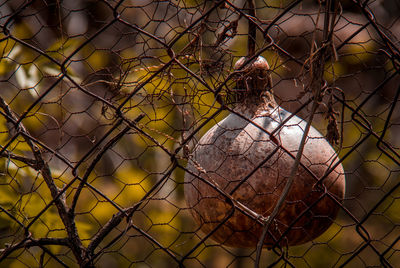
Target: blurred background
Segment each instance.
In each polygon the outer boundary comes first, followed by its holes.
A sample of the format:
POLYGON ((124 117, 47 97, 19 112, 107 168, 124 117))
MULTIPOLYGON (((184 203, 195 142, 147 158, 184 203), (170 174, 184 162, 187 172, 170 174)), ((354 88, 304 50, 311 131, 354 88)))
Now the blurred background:
POLYGON ((235 249, 218 244, 201 232, 194 222, 185 201, 183 188, 186 163, 193 146, 206 131, 229 113, 219 100, 227 100, 234 86, 231 73, 236 60, 247 55, 248 22, 256 24, 256 54, 265 57, 270 64, 276 100, 280 106, 304 119, 310 115, 312 94, 306 87, 310 78, 312 55, 323 43, 326 30, 332 34, 323 75, 327 88, 312 125, 330 140, 341 160, 346 174, 346 196, 338 216, 331 227, 316 240, 299 246, 263 251, 260 265, 264 267, 395 267, 400 263, 400 105, 400 3, 396 0, 366 1, 262 0, 246 1, 242 0, 220 1, 182 0, 165 1, 147 0, 116 1, 4 0, 0 2, 0 146, 0 267, 79 267, 253 267, 257 249, 235 249), (249 2, 253 2, 255 15, 251 15, 249 2), (327 29, 326 17, 332 18, 327 29))

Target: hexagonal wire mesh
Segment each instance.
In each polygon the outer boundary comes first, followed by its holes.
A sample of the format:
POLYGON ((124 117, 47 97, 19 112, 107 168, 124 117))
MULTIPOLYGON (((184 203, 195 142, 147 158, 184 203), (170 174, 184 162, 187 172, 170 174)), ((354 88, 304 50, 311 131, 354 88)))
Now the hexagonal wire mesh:
MULTIPOLYGON (((393 267, 400 262, 399 242, 400 206, 399 173, 400 121, 398 104, 400 76, 400 5, 396 0, 374 1, 229 0, 213 1, 190 0, 162 1, 149 0, 115 1, 31 1, 0 1, 1 40, 0 137, 1 141, 0 216, 1 267, 105 266, 120 267, 248 267, 252 266, 329 267, 393 267), (204 219, 194 220, 193 204, 186 203, 184 185, 192 182, 184 179, 192 154, 195 145, 203 134, 228 114, 235 113, 233 63, 246 54, 253 58, 260 55, 269 61, 275 97, 280 106, 309 122, 331 142, 344 167, 346 178, 346 193, 343 201, 326 191, 321 195, 340 207, 337 217, 328 217, 330 226, 323 234, 302 245, 289 246, 286 229, 294 228, 300 218, 317 217, 312 210, 322 198, 296 212, 300 215, 279 232, 271 233, 279 221, 279 213, 271 217, 272 209, 278 207, 276 197, 272 208, 259 212, 242 206, 246 201, 236 201, 234 192, 212 180, 208 184, 221 192, 219 197, 229 208, 229 214, 222 213, 211 229, 204 228, 204 219), (245 215, 264 231, 267 223, 272 225, 266 234, 274 240, 268 251, 255 244, 248 248, 232 247, 212 236, 228 224, 233 212, 245 215)), ((288 148, 278 142, 272 152, 263 152, 263 163, 251 163, 251 169, 239 174, 242 185, 260 169, 273 169, 276 162, 268 162, 269 157, 276 159, 288 148)), ((197 179, 210 172, 199 165, 197 179)), ((332 167, 315 178, 321 180, 333 171, 332 167)), ((284 201, 282 187, 272 191, 284 201)), ((260 132, 273 138, 271 133, 260 127, 260 132)), ((293 159, 297 157, 296 148, 290 154, 293 159)), ((275 130, 275 135, 283 126, 282 122, 275 130)), ((304 166, 304 156, 298 164, 304 166)), ((209 211, 217 210, 211 204, 209 211)))

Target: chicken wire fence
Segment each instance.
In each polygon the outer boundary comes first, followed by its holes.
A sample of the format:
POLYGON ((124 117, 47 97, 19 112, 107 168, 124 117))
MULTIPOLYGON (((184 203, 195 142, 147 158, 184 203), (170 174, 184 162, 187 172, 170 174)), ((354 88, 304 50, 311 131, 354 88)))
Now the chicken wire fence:
MULTIPOLYGON (((0 129, 1 148, 0 201, 0 266, 5 267, 352 267, 397 267, 400 262, 400 122, 398 101, 400 90, 400 3, 395 0, 371 1, 231 0, 211 1, 191 0, 157 1, 153 0, 103 1, 10 0, 0 2, 1 48, 0 129), (308 121, 326 137, 337 152, 346 177, 346 189, 343 201, 330 197, 340 209, 337 217, 330 218, 330 227, 318 237, 302 245, 288 246, 283 232, 268 249, 231 247, 214 239, 213 235, 229 221, 229 215, 208 231, 193 219, 192 206, 185 202, 187 165, 201 136, 223 118, 234 111, 235 100, 231 93, 235 91, 234 62, 246 55, 264 57, 269 62, 274 94, 279 106, 308 121), (316 80, 319 85, 318 94, 310 85, 316 80)), ((253 219, 262 227, 271 210, 253 219)), ((298 213, 305 218, 316 203, 298 213)), ((277 145, 277 150, 264 156, 277 154, 286 148, 277 145)), ((230 196, 221 187, 221 191, 228 203, 230 196)), ((245 179, 262 167, 255 167, 245 179)), ((232 210, 241 211, 239 206, 231 206, 232 210)))

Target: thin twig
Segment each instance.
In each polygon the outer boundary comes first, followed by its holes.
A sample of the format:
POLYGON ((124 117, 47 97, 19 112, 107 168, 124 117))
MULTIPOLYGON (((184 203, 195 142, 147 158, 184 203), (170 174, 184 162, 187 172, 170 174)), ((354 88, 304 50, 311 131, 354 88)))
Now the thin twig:
MULTIPOLYGON (((257 28, 255 23, 251 20, 249 18, 248 23, 248 56, 249 58, 255 55, 256 41, 257 28)), ((252 17, 252 18, 256 18, 255 5, 254 0, 249 0, 247 1, 248 5, 248 15, 252 17)))
POLYGON ((319 105, 317 101, 314 101, 312 111, 301 140, 297 154, 293 165, 291 171, 289 178, 286 183, 284 188, 278 201, 274 208, 273 212, 271 214, 267 219, 264 225, 264 228, 261 236, 257 244, 256 255, 255 267, 258 268, 261 256, 262 249, 263 247, 264 241, 268 232, 268 230, 272 222, 275 218, 279 212, 287 196, 294 181, 298 169, 305 144, 312 121, 315 113, 319 105))
MULTIPOLYGON (((311 113, 304 131, 294 163, 291 169, 290 175, 287 181, 279 199, 275 206, 273 211, 266 221, 264 227, 262 234, 257 244, 255 266, 253 267, 258 268, 260 262, 263 245, 270 226, 272 222, 278 214, 284 203, 293 183, 297 173, 305 145, 309 130, 310 130, 312 121, 323 95, 323 91, 325 87, 323 82, 324 66, 330 50, 327 49, 330 43, 332 36, 328 34, 329 23, 326 22, 323 27, 326 28, 324 43, 321 48, 317 49, 314 53, 314 47, 312 44, 310 55, 311 73, 310 71, 311 81, 309 87, 311 90, 314 99, 311 113)), ((326 16, 329 17, 329 13, 330 12, 326 12, 326 16)), ((324 21, 329 22, 329 18, 324 21)), ((316 42, 312 42, 313 45, 316 42)))
MULTIPOLYGON (((120 140, 131 128, 130 126, 127 126, 120 132, 114 137, 107 142, 107 143, 94 158, 94 159, 86 170, 86 171, 74 195, 70 211, 69 212, 71 216, 72 217, 73 217, 75 209, 76 206, 80 195, 83 188, 86 184, 89 177, 95 167, 105 153, 116 144, 116 142, 120 140)), ((133 120, 134 125, 135 124, 145 117, 145 116, 142 112, 137 118, 133 120)), ((120 121, 114 126, 117 126, 122 123, 122 120, 118 120, 120 121)), ((114 128, 110 130, 113 132, 114 128)), ((107 135, 111 134, 110 131, 107 135)))
MULTIPOLYGON (((235 20, 234 20, 224 27, 222 31, 218 34, 217 39, 214 44, 213 46, 216 47, 220 46, 227 38, 232 38, 237 34, 238 22, 241 18, 243 16, 239 15, 239 17, 235 20), (231 31, 231 34, 228 34, 229 31, 231 31)), ((249 22, 250 24, 250 21, 249 22)))

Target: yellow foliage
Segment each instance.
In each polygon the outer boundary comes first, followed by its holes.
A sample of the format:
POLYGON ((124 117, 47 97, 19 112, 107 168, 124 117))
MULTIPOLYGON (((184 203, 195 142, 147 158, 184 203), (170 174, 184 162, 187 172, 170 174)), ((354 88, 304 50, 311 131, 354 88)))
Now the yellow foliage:
POLYGON ((46 205, 44 202, 43 197, 36 192, 32 192, 34 193, 23 195, 21 198, 21 212, 23 211, 27 217, 32 217, 38 214, 46 205))
MULTIPOLYGON (((9 73, 9 72, 14 70, 14 65, 16 64, 11 61, 21 52, 21 47, 17 45, 16 45, 15 41, 10 39, 7 39, 1 42, 0 43, 0 51, 1 55, 0 66, 0 76, 4 76, 9 73)), ((2 38, 5 36, 2 34, 0 34, 0 38, 2 38)))
MULTIPOLYGON (((390 200, 386 202, 392 202, 387 208, 385 211, 385 216, 386 216, 391 219, 392 222, 400 222, 400 200, 398 197, 397 199, 387 198, 390 200)), ((399 194, 396 195, 399 196, 399 194)), ((397 192, 399 192, 398 190, 397 192)))
POLYGON ((359 64, 363 62, 365 62, 374 57, 375 57, 375 53, 371 53, 377 49, 375 49, 376 43, 371 39, 367 40, 360 40, 360 42, 352 43, 350 43, 344 47, 347 53, 344 59, 347 63, 354 64, 359 64))
POLYGON ((151 229, 151 233, 156 233, 159 242, 163 245, 167 246, 171 244, 179 235, 180 221, 179 217, 174 217, 176 212, 172 211, 168 206, 162 206, 162 208, 154 208, 146 212, 147 216, 151 219, 152 225, 151 229))
POLYGON ((32 38, 33 34, 30 28, 27 24, 23 22, 18 22, 20 23, 15 24, 15 26, 12 30, 13 34, 13 36, 19 39, 28 39, 32 38))
POLYGON ((0 117, 0 144, 5 144, 5 141, 8 139, 9 135, 9 131, 6 125, 7 121, 5 117, 1 116, 0 117))
MULTIPOLYGON (((67 57, 80 45, 84 42, 84 39, 76 37, 74 38, 62 39, 58 39, 47 48, 46 53, 48 55, 55 59, 59 60, 60 62, 64 60, 67 57)), ((42 59, 46 61, 48 60, 46 59, 42 59)))
POLYGON ((116 185, 113 189, 112 193, 109 193, 109 197, 118 204, 123 207, 131 206, 143 198, 143 197, 151 187, 147 173, 142 170, 135 167, 131 165, 124 165, 119 168, 114 176, 116 179, 116 185))
POLYGON ((94 225, 91 223, 79 220, 76 220, 76 226, 80 237, 84 246, 88 246, 88 245, 90 242, 91 234, 94 228, 94 225))
MULTIPOLYGON (((93 186, 97 188, 110 199, 112 200, 121 207, 126 207, 134 205, 137 202, 144 196, 151 187, 150 182, 146 179, 147 173, 127 163, 128 164, 120 166, 115 174, 113 174, 113 181, 96 179, 92 184, 93 186)), ((89 213, 100 222, 105 222, 110 219, 112 215, 118 211, 116 207, 115 207, 106 200, 99 197, 101 200, 91 197, 86 205, 81 205, 81 210, 85 211, 89 210, 89 213)))
POLYGON ((392 73, 390 72, 395 72, 396 70, 392 60, 387 60, 385 64, 384 63, 384 68, 386 71, 392 73))
POLYGON ((143 171, 143 170, 136 167, 131 164, 133 163, 125 162, 124 164, 119 167, 115 175, 114 176, 118 182, 120 182, 124 184, 125 185, 138 184, 140 183, 142 187, 146 190, 147 190, 151 187, 150 186, 146 179, 147 175, 149 174, 143 171))
POLYGON ((97 71, 106 67, 109 60, 109 56, 111 56, 106 51, 98 50, 93 51, 90 55, 86 60, 86 61, 91 67, 94 71, 97 71))
POLYGON ((110 203, 107 201, 93 201, 93 206, 91 207, 94 207, 90 212, 93 217, 95 217, 96 220, 102 223, 104 223, 108 221, 111 217, 113 214, 117 213, 117 209, 110 203))
POLYGON ((330 62, 326 64, 325 68, 324 77, 327 81, 331 83, 336 80, 342 75, 345 74, 346 70, 345 65, 341 62, 330 62))
POLYGON ((114 199, 113 201, 120 205, 120 206, 125 207, 131 206, 140 200, 146 193, 144 189, 141 184, 137 184, 133 185, 128 185, 125 187, 123 189, 114 199))
POLYGON ((335 223, 333 223, 324 233, 314 240, 316 242, 326 243, 326 241, 330 241, 331 243, 335 243, 340 242, 341 233, 340 233, 342 228, 337 224, 335 223))

